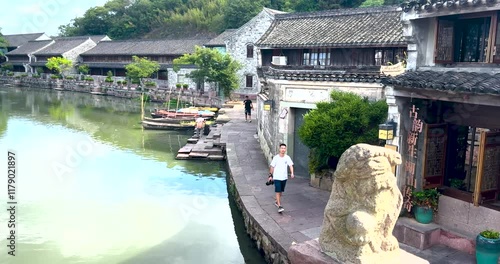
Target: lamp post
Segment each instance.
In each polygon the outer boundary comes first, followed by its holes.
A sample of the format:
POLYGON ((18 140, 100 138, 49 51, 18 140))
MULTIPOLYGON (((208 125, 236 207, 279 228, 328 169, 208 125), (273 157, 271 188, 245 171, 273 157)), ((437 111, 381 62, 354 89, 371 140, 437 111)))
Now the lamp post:
POLYGON ((386 123, 382 124, 379 125, 379 139, 384 140, 392 140, 394 137, 396 128, 396 124, 395 122, 391 120, 392 121, 386 121, 386 123))

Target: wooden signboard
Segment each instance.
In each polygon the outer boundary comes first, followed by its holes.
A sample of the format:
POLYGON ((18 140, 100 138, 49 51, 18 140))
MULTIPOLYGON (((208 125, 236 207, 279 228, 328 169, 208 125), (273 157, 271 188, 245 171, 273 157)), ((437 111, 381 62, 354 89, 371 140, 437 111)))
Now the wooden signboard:
POLYGON ((424 188, 433 188, 442 186, 444 181, 445 172, 446 156, 447 134, 447 124, 426 124, 424 132, 424 157, 422 166, 423 184, 424 188))
POLYGON ((479 156, 474 198, 474 203, 476 206, 485 201, 496 200, 499 190, 500 164, 500 132, 491 132, 481 131, 481 138, 479 150, 479 156))

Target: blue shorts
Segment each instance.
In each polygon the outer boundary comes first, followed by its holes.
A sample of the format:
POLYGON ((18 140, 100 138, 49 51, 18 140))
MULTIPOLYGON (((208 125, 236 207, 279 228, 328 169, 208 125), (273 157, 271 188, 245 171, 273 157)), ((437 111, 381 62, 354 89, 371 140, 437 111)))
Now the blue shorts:
POLYGON ((274 180, 275 192, 280 193, 285 191, 285 188, 287 180, 274 180))

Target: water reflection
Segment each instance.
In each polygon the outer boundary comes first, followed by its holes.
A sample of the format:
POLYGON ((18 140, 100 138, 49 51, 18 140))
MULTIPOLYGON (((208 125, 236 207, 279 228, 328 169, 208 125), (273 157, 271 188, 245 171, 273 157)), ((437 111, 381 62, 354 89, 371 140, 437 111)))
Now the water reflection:
MULTIPOLYGON (((207 162, 178 161, 174 159, 176 153, 189 137, 188 133, 157 131, 145 131, 141 128, 138 103, 134 101, 72 93, 18 89, 0 89, 0 146, 14 149, 18 156, 18 189, 16 194, 19 201, 17 238, 18 254, 15 258, 7 256, 5 245, 0 245, 0 263, 49 263, 53 264, 90 263, 244 263, 246 258, 252 260, 246 263, 263 263, 262 259, 255 249, 240 249, 241 235, 237 237, 227 194, 223 162, 207 162)), ((3 212, 0 216, 0 233, 6 234, 8 215, 3 212)), ((0 181, 0 189, 7 190, 6 181, 0 181)), ((0 204, 6 204, 5 195, 1 195, 0 204)), ((0 170, 5 172, 5 164, 0 163, 0 170)))

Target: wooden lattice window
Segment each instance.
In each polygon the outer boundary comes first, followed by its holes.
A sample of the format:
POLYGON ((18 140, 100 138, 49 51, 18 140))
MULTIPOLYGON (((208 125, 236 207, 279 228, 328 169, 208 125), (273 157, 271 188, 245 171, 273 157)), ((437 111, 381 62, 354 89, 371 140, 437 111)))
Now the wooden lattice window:
POLYGON ((447 20, 439 20, 438 23, 436 38, 435 63, 444 64, 453 63, 454 51, 454 22, 447 20))

